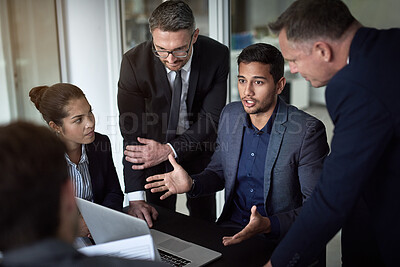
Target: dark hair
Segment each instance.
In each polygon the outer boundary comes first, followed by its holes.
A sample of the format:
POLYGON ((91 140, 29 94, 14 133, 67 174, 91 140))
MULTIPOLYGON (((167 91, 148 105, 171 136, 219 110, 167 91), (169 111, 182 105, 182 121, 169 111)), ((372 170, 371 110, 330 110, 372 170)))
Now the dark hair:
POLYGON ((152 32, 157 28, 163 31, 175 32, 184 29, 189 30, 189 32, 193 32, 195 29, 195 20, 191 9, 184 1, 178 0, 170 0, 164 2, 157 7, 152 13, 149 19, 149 24, 150 32, 152 32))
POLYGON ((71 100, 78 99, 86 96, 81 89, 74 85, 66 83, 58 83, 51 86, 40 86, 32 88, 29 93, 30 99, 42 115, 44 120, 48 123, 51 121, 60 126, 62 126, 62 119, 68 116, 67 112, 65 108, 71 100))
POLYGON ((59 224, 60 193, 62 187, 68 179, 67 167, 64 156, 65 146, 47 127, 34 125, 26 122, 16 122, 6 126, 0 126, 0 168, 1 172, 0 185, 0 252, 22 246, 44 238, 57 236, 59 224))
POLYGON ((311 39, 323 37, 332 39, 333 40, 339 39, 348 28, 356 21, 345 4, 339 0, 297 0, 283 13, 279 17, 276 22, 270 23, 269 28, 275 33, 277 34, 285 28, 288 40, 297 41, 306 41, 311 39))
POLYGON ((275 84, 283 77, 284 73, 284 59, 280 51, 275 47, 271 45, 263 43, 256 43, 244 48, 237 58, 238 65, 243 62, 244 63, 258 62, 270 65, 270 72, 273 77, 275 84))

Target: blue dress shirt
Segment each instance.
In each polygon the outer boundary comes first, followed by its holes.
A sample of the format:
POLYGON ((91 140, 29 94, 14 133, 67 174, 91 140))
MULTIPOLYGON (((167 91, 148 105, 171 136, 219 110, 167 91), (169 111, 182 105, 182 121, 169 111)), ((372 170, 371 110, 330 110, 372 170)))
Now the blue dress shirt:
MULTIPOLYGON (((273 113, 266 125, 260 131, 251 123, 249 115, 244 124, 244 131, 240 158, 236 182, 236 186, 235 195, 233 200, 231 221, 232 221, 245 227, 249 222, 251 212, 251 208, 254 204, 257 208, 257 210, 263 217, 267 216, 265 209, 264 194, 264 179, 265 163, 271 131, 279 103, 278 101, 273 113)), ((277 222, 271 220, 272 226, 272 231, 277 228, 279 229, 279 226, 275 226, 277 222)))

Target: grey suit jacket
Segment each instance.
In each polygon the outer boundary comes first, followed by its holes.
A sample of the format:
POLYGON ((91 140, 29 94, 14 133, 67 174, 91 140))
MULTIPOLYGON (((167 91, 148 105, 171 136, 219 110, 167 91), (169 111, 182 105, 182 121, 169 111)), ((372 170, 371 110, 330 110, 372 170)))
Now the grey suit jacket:
MULTIPOLYGON (((293 106, 287 104, 281 99, 272 129, 265 163, 264 184, 264 196, 266 213, 268 217, 277 216, 280 226, 280 239, 284 236, 300 211, 303 204, 309 197, 321 174, 323 161, 329 151, 324 124, 317 119, 293 106)), ((202 173, 192 176, 196 181, 194 190, 190 195, 194 197, 214 192, 225 188, 225 204, 221 215, 218 221, 229 220, 231 206, 235 191, 235 187, 245 122, 247 114, 244 110, 241 102, 235 102, 226 106, 223 111, 219 123, 217 143, 217 147, 210 163, 202 173)))
POLYGON ((56 266, 61 267, 80 266, 84 267, 91 266, 146 266, 150 267, 161 266, 168 266, 168 265, 158 262, 139 260, 131 260, 105 256, 99 256, 89 257, 82 254, 75 250, 71 245, 56 239, 47 239, 28 246, 5 252, 2 262, 0 258, 0 266, 25 266, 29 267, 38 266, 56 266))

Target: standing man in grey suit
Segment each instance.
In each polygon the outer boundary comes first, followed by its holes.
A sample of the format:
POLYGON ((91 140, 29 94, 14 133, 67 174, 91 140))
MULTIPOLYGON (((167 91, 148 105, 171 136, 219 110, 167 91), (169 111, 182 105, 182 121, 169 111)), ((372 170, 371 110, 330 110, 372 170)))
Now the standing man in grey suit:
POLYGON ((232 237, 224 237, 222 242, 226 245, 237 243, 256 234, 263 233, 279 240, 284 236, 300 211, 303 204, 309 197, 321 174, 323 161, 329 150, 324 125, 315 118, 286 103, 278 97, 287 82, 283 76, 284 68, 284 61, 280 51, 271 45, 259 43, 245 48, 238 57, 239 72, 238 79, 238 89, 242 101, 229 104, 223 110, 219 125, 217 142, 218 146, 211 162, 202 173, 190 177, 186 171, 176 163, 173 157, 168 157, 174 167, 173 172, 151 177, 146 180, 152 183, 146 185, 153 192, 168 191, 161 197, 164 199, 173 194, 188 192, 193 197, 209 194, 225 188, 225 204, 218 222, 227 226, 236 226, 244 230, 232 237))
MULTIPOLYGON (((144 201, 144 184, 147 177, 173 169, 168 161, 168 155, 173 155, 180 164, 191 174, 199 173, 207 166, 213 154, 219 116, 226 102, 227 80, 229 69, 229 51, 227 47, 207 37, 199 35, 199 29, 196 29, 194 17, 190 8, 184 1, 165 1, 154 10, 149 20, 152 39, 137 46, 126 53, 123 57, 118 88, 118 104, 120 115, 120 129, 124 139, 124 169, 125 191, 128 195, 129 203, 129 214, 146 220, 150 227, 158 215, 156 210, 146 202, 152 203, 175 210, 176 196, 161 203, 158 196, 146 194, 147 202, 144 201)), ((213 221, 216 219, 215 194, 196 199, 188 199, 187 205, 191 216, 213 221)))
POLYGON ((3 259, 0 252, 0 266, 4 267, 15 266, 23 267, 46 266, 164 266, 163 264, 149 261, 135 261, 124 259, 100 256, 94 257, 88 257, 75 250, 72 245, 77 233, 79 216, 75 201, 73 184, 69 178, 64 155, 66 149, 64 144, 47 127, 34 125, 29 123, 16 122, 9 125, 0 127, 0 167, 1 171, 0 182, 0 250, 3 254, 3 259))

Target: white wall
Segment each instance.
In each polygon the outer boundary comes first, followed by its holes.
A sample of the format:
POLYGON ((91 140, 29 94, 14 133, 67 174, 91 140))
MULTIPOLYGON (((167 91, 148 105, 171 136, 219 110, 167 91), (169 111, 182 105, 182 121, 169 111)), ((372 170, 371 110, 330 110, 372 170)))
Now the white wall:
POLYGON ((89 102, 92 106, 96 119, 96 131, 108 135, 111 140, 114 160, 120 180, 122 189, 124 187, 122 169, 122 160, 123 150, 122 139, 120 134, 118 120, 117 99, 117 84, 119 76, 119 71, 122 52, 120 39, 119 16, 119 8, 117 0, 68 0, 62 2, 63 29, 62 29, 65 48, 65 51, 61 51, 66 62, 60 64, 67 66, 67 76, 64 81, 74 84, 81 88, 87 96, 89 102))
POLYGON ((1 0, 0 3, 0 98, 1 102, 0 107, 0 124, 8 123, 12 118, 12 111, 10 91, 8 89, 10 81, 9 80, 9 75, 6 62, 11 62, 9 57, 10 53, 9 41, 8 38, 9 34, 8 29, 8 23, 7 8, 5 0, 1 0), (9 58, 6 60, 7 56, 9 58))

